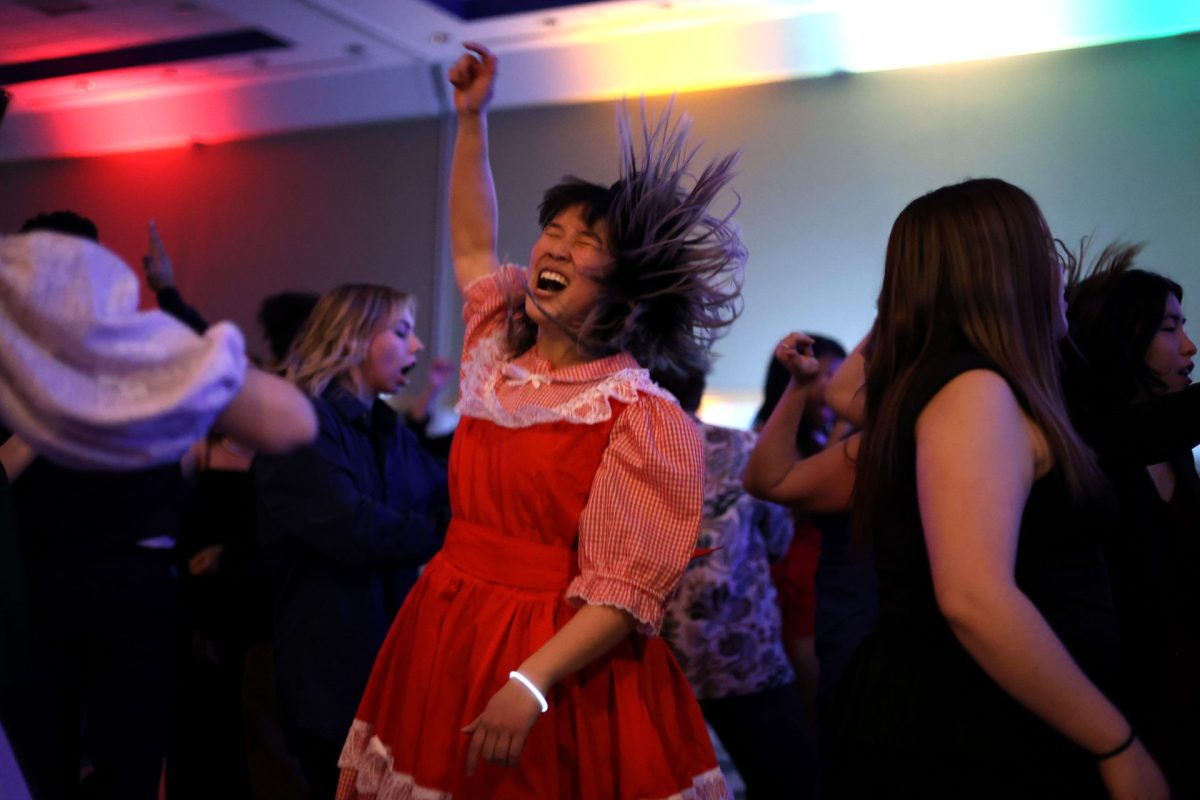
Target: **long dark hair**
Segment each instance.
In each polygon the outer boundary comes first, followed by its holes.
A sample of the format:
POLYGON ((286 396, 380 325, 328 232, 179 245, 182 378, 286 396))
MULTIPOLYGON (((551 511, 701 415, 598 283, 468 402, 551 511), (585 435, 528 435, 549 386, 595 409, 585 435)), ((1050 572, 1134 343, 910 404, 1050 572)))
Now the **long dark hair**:
MULTIPOLYGON (((596 357, 628 351, 644 368, 681 373, 709 368, 711 345, 740 314, 742 272, 747 253, 732 217, 739 204, 736 198, 728 212, 717 216, 709 208, 733 178, 738 154, 729 154, 706 165, 697 177, 688 172, 698 149, 688 147, 689 119, 672 115, 672 103, 655 122, 649 119, 643 102, 640 156, 634 141, 627 112, 621 107, 618 114, 620 179, 607 188, 569 176, 546 192, 539 210, 539 222, 544 228, 560 211, 579 205, 588 224, 604 219, 614 265, 600 280, 600 297, 582 322, 571 329, 580 351, 596 357)), ((512 354, 529 349, 536 337, 536 327, 517 305, 510 315, 508 346, 512 354)))
POLYGON ((1182 302, 1183 292, 1181 285, 1162 275, 1136 268, 1134 263, 1145 245, 1115 242, 1102 249, 1083 278, 1089 240, 1083 239, 1077 253, 1069 253, 1068 317, 1071 339, 1083 357, 1088 371, 1103 379, 1094 381, 1093 390, 1106 392, 1105 400, 1118 404, 1127 404, 1164 391, 1167 385, 1146 364, 1146 354, 1162 323, 1164 308, 1170 295, 1182 302))
POLYGON ((1060 265, 1038 206, 1026 192, 999 179, 978 179, 940 188, 912 201, 896 219, 889 238, 875 331, 866 355, 866 414, 855 493, 856 523, 861 538, 882 526, 889 511, 880 503, 905 465, 899 464, 902 440, 912 432, 899 430, 900 411, 917 372, 950 341, 961 341, 996 364, 1012 384, 1025 411, 1044 434, 1055 461, 1075 497, 1083 497, 1098 475, 1093 456, 1070 425, 1061 391, 1058 362, 1060 265))

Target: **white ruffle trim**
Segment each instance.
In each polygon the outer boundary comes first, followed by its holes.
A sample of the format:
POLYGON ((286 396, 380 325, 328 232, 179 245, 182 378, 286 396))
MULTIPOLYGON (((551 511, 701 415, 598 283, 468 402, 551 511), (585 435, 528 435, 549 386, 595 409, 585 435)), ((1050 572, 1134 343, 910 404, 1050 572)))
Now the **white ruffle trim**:
POLYGON ((616 608, 627 613, 635 619, 637 631, 649 637, 659 636, 663 617, 665 602, 650 599, 645 591, 633 585, 617 579, 579 575, 574 578, 565 591, 565 598, 570 605, 577 608, 586 605, 601 605, 616 608), (606 584, 610 585, 614 582, 621 583, 628 588, 623 598, 613 597, 612 592, 597 591, 598 586, 603 590, 606 584))
POLYGON ((371 724, 355 719, 338 761, 339 769, 355 770, 355 790, 359 795, 384 800, 452 800, 451 793, 417 785, 413 776, 394 771, 392 752, 376 735, 371 724))
POLYGON ((662 800, 732 800, 733 796, 723 775, 718 767, 693 778, 692 786, 662 800))
POLYGON ((463 362, 461 387, 462 397, 454 409, 461 415, 488 420, 505 428, 522 428, 558 422, 592 425, 609 420, 612 415, 611 400, 628 404, 637 402, 639 393, 655 395, 676 403, 675 398, 652 381, 647 370, 639 368, 624 368, 602 378, 557 406, 542 406, 526 404, 510 411, 502 406, 495 390, 502 379, 513 385, 532 384, 535 388, 556 383, 579 383, 579 379, 566 381, 551 374, 532 373, 506 360, 504 353, 502 330, 480 340, 463 362))
MULTIPOLYGON (((375 736, 373 726, 366 722, 355 719, 338 761, 339 768, 356 771, 355 789, 358 794, 382 800, 452 800, 452 793, 418 786, 413 776, 393 771, 393 759, 390 749, 375 736)), ((692 778, 692 786, 672 795, 654 800, 732 800, 732 794, 719 768, 715 768, 692 778)))

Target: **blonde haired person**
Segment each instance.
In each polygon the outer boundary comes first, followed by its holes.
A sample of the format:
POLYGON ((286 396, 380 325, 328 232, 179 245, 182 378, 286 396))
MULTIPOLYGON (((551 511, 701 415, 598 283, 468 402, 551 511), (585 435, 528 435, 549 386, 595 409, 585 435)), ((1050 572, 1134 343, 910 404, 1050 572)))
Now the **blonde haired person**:
POLYGON ((417 568, 439 549, 449 519, 445 469, 428 455, 380 396, 403 388, 424 347, 414 330, 414 301, 406 295, 383 285, 347 284, 332 290, 320 298, 285 359, 286 377, 313 396, 320 430, 315 444, 282 458, 256 458, 260 531, 271 585, 278 696, 289 747, 302 764, 313 797, 333 797, 337 776, 337 757, 378 649, 393 618, 417 576, 417 568))

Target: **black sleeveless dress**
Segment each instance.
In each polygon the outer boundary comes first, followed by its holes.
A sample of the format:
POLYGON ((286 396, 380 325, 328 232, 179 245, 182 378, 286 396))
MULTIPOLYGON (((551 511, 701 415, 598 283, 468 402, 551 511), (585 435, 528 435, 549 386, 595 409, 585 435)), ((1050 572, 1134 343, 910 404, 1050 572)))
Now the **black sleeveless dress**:
MULTIPOLYGON (((904 467, 881 501, 891 513, 887 524, 872 533, 881 607, 876 628, 854 655, 834 700, 835 746, 827 797, 1016 798, 1104 798, 1094 759, 1029 712, 995 684, 957 641, 936 603, 917 502, 914 425, 922 409, 952 378, 972 369, 1001 370, 985 359, 961 349, 932 360, 917 376, 900 415, 904 467)), ((1015 571, 1016 583, 1036 606, 1085 673, 1113 700, 1119 679, 1120 645, 1101 545, 1106 517, 1111 518, 1111 492, 1079 508, 1072 504, 1062 475, 1054 471, 1034 483, 1022 517, 1015 571)))

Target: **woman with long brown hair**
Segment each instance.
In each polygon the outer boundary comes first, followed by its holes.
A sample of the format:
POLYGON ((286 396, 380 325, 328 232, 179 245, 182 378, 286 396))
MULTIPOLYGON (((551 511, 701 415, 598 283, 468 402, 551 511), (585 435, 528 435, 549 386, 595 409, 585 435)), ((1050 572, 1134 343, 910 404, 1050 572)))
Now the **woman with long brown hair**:
POLYGON ((1166 798, 1164 779, 1117 706, 1120 648, 1100 542, 1110 499, 1091 454, 1069 424, 1060 387, 1056 343, 1066 332, 1061 268, 1048 228, 1035 202, 1023 191, 998 179, 981 179, 941 188, 915 200, 898 216, 889 239, 876 327, 866 359, 866 420, 858 460, 854 504, 858 532, 872 543, 879 579, 880 614, 876 630, 857 652, 841 686, 837 753, 829 787, 831 797, 1104 797, 1166 798))

